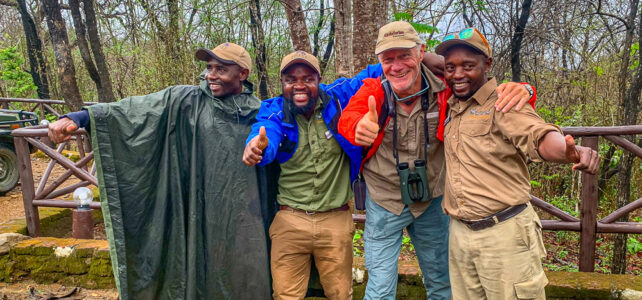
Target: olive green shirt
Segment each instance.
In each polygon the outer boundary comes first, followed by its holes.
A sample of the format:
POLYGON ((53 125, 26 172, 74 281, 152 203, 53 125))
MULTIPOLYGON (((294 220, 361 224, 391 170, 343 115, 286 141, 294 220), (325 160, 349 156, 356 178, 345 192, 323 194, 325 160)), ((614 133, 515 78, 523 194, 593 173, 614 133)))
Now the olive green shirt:
POLYGON ((302 210, 320 212, 340 207, 348 202, 352 196, 350 185, 350 163, 349 159, 328 129, 322 116, 323 104, 320 97, 314 112, 309 121, 301 114, 296 115, 299 136, 298 145, 292 157, 287 161, 281 164, 281 174, 279 180, 279 194, 277 200, 280 205, 285 205, 302 210))

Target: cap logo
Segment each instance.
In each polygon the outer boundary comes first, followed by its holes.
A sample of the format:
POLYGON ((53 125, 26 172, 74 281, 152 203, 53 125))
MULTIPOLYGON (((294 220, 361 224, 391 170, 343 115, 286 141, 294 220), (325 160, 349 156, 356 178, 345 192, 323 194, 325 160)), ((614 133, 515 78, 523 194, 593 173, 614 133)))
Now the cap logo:
POLYGON ((384 37, 395 36, 402 36, 406 33, 402 31, 390 31, 392 32, 388 32, 384 34, 384 37))
POLYGON ((294 55, 304 57, 308 54, 306 52, 301 50, 298 50, 294 53, 297 53, 294 55))

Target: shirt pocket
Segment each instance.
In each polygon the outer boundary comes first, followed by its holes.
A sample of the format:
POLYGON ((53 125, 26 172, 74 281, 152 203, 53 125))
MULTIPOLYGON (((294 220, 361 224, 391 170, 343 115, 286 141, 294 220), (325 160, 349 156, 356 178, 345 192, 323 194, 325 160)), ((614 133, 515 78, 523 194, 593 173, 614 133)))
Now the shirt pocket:
POLYGON ((427 112, 425 116, 428 122, 429 139, 429 143, 432 144, 439 142, 436 136, 437 136, 439 117, 439 112, 427 112))
POLYGON ((460 148, 457 152, 462 163, 465 163, 475 165, 481 165, 485 163, 490 159, 492 147, 492 138, 490 132, 492 122, 489 120, 482 122, 462 122, 460 129, 460 148))

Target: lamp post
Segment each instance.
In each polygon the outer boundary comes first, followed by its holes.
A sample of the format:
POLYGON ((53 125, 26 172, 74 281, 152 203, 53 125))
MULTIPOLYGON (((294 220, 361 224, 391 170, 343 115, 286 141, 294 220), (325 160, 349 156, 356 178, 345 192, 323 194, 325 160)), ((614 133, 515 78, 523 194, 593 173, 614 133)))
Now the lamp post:
POLYGON ((80 187, 75 190, 73 194, 73 198, 77 205, 77 208, 73 210, 72 217, 72 234, 73 238, 84 239, 93 239, 93 218, 92 211, 89 205, 93 200, 93 194, 90 188, 84 187, 80 187))

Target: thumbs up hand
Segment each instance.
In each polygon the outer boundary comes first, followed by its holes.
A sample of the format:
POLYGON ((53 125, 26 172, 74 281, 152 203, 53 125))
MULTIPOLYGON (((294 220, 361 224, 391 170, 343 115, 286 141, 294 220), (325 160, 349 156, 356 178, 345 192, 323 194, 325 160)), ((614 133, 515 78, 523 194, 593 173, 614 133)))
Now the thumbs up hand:
POLYGON ((253 138, 247 145, 244 151, 243 158, 244 163, 249 166, 253 166, 261 162, 264 149, 268 146, 269 141, 266 135, 265 127, 261 126, 259 131, 259 135, 253 138))
POLYGON ((357 124, 355 131, 355 140, 358 145, 363 146, 369 146, 373 144, 378 134, 379 130, 378 119, 378 115, 376 107, 376 102, 375 97, 371 95, 368 100, 368 106, 369 110, 364 116, 357 124))
POLYGON ((579 170, 591 174, 596 174, 598 169, 600 165, 600 157, 596 151, 588 147, 576 146, 574 140, 570 135, 565 135, 566 148, 565 153, 566 159, 570 162, 574 163, 573 170, 579 170))

